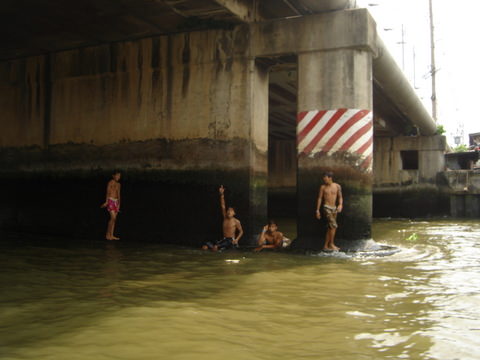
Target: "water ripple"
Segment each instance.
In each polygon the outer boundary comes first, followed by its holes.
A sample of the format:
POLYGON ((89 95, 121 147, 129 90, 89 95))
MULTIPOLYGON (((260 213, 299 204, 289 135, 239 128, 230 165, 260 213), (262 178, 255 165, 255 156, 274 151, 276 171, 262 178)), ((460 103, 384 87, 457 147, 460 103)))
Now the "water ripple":
POLYGON ((9 245, 2 248, 0 259, 4 269, 0 274, 0 340, 1 358, 12 360, 35 359, 133 359, 137 360, 167 358, 171 360, 198 359, 326 359, 356 360, 361 359, 473 359, 480 346, 478 309, 480 305, 480 226, 475 222, 442 221, 401 221, 374 223, 375 247, 365 251, 312 254, 308 256, 282 253, 203 253, 198 250, 154 245, 110 244, 94 243, 47 246, 9 245))

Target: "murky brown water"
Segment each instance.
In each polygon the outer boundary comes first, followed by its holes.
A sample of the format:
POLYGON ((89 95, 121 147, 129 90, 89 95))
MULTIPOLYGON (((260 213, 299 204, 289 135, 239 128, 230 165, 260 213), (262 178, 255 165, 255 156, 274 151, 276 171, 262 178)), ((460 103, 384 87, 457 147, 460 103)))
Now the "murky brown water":
POLYGON ((429 222, 377 221, 374 225, 374 237, 379 242, 400 247, 402 251, 390 256, 377 256, 373 254, 299 255, 280 253, 250 253, 246 252, 214 254, 183 248, 147 245, 84 243, 45 244, 32 247, 32 241, 2 245, 0 257, 0 359, 173 359, 343 359, 480 359, 480 225, 475 221, 433 221, 429 222))

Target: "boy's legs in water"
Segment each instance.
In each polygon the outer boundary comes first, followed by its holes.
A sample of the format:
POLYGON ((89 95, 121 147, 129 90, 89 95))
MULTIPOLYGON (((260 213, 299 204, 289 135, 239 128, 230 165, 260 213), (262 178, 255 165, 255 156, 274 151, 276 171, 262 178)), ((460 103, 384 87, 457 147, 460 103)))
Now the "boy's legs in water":
POLYGON ((119 238, 113 235, 114 231, 117 214, 117 212, 113 211, 109 211, 110 217, 107 227, 106 238, 108 240, 119 240, 119 238))
POLYGON ((217 245, 212 243, 213 242, 208 242, 202 246, 202 250, 210 250, 214 252, 218 251, 218 247, 217 245))
POLYGON ((325 240, 324 250, 339 250, 339 248, 338 247, 334 245, 334 239, 336 232, 336 228, 330 228, 330 226, 327 230, 325 240))
POLYGON ((330 209, 327 206, 325 209, 325 214, 327 222, 327 229, 326 233, 325 238, 324 250, 332 250, 337 251, 341 249, 334 245, 334 240, 336 232, 337 226, 336 218, 337 214, 336 210, 330 209))

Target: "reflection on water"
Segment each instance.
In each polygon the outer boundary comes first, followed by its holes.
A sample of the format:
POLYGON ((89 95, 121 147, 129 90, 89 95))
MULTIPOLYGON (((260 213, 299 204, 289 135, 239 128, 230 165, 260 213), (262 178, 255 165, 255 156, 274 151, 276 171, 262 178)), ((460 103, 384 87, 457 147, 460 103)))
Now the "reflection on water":
POLYGON ((0 273, 0 359, 303 359, 476 359, 480 344, 480 226, 475 222, 434 221, 430 222, 378 221, 374 225, 374 236, 379 243, 398 247, 401 251, 384 254, 300 254, 235 252, 216 254, 178 247, 116 243, 96 243, 44 242, 40 245, 22 241, 4 242, 0 254, 2 269, 0 273))

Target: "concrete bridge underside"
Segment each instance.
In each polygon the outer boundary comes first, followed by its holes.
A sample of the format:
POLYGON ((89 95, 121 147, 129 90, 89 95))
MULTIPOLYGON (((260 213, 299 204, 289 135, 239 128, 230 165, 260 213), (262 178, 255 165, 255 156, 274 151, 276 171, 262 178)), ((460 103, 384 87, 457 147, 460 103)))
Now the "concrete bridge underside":
POLYGON ((167 242, 183 242, 195 246, 212 236, 212 229, 220 229, 216 187, 221 184, 227 185, 227 200, 234 204, 247 232, 247 244, 266 219, 268 188, 295 188, 300 246, 318 248, 319 229, 312 216, 320 175, 324 170, 334 170, 347 199, 344 220, 350 226, 341 228, 337 236, 347 239, 370 238, 371 218, 373 136, 434 135, 435 126, 377 36, 374 21, 365 9, 350 9, 351 1, 292 1, 216 0, 112 1, 103 0, 77 2, 35 1, 3 3, 2 7, 8 10, 1 23, 12 35, 0 48, 0 106, 2 110, 0 142, 0 180, 4 204, 0 210, 1 228, 89 236, 102 233, 105 220, 96 205, 102 201, 104 183, 114 167, 124 171, 124 212, 118 226, 125 237, 167 242), (334 145, 330 139, 336 136, 344 141, 334 145))

